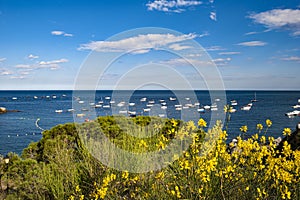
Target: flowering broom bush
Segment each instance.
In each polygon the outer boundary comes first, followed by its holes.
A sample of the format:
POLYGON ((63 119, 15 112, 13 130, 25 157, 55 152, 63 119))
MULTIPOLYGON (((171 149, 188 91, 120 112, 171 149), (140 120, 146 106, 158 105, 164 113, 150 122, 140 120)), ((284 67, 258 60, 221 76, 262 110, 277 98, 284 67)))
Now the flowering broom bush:
MULTIPOLYGON (((151 171, 147 173, 136 174, 125 171, 119 171, 112 169, 107 169, 104 173, 102 181, 96 182, 92 185, 93 191, 88 194, 81 193, 79 188, 71 195, 69 199, 299 199, 300 195, 300 150, 292 151, 290 145, 285 141, 282 150, 278 150, 273 137, 266 137, 266 131, 261 135, 263 128, 262 124, 257 125, 258 133, 245 140, 238 136, 236 143, 226 144, 227 135, 226 131, 222 130, 220 121, 208 132, 204 132, 203 128, 206 127, 206 122, 200 118, 197 128, 192 121, 185 123, 178 128, 178 121, 172 119, 168 134, 163 133, 156 135, 156 139, 150 140, 141 139, 139 142, 135 141, 136 148, 145 150, 154 149, 158 151, 163 150, 168 145, 171 138, 178 138, 182 140, 191 139, 191 143, 187 151, 180 155, 174 155, 174 162, 167 167, 158 171, 151 171)), ((132 145, 130 140, 119 141, 123 146, 128 144, 132 145)), ((266 130, 272 125, 271 120, 266 120, 266 130)), ((290 130, 284 129, 284 135, 290 135, 290 130)), ((247 126, 243 126, 240 131, 247 132, 247 126)))

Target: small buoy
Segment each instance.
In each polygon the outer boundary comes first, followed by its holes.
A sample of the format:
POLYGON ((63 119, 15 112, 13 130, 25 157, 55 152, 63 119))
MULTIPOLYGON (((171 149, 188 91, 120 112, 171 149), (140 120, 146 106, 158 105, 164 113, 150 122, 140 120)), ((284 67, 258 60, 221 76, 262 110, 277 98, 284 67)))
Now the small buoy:
POLYGON ((10 135, 7 136, 10 137, 10 135))

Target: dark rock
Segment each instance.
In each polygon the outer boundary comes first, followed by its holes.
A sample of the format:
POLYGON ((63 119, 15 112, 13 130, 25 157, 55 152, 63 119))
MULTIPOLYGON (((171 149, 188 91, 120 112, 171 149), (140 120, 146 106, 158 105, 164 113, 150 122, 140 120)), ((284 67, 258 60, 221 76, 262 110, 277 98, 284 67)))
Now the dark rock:
POLYGON ((286 141, 291 145, 291 149, 294 151, 295 150, 300 150, 300 121, 297 125, 296 130, 289 136, 284 137, 280 143, 279 144, 276 150, 279 150, 280 153, 282 151, 284 142, 286 141))

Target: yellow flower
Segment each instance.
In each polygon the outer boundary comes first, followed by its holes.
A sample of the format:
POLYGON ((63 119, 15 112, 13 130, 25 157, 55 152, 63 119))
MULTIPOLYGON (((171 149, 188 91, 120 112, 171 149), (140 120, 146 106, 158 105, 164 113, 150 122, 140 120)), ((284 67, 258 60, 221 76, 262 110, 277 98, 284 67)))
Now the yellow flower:
POLYGON ((128 179, 129 173, 128 171, 123 171, 122 174, 122 178, 124 179, 128 179))
POLYGON ((261 124, 257 124, 257 127, 255 127, 259 130, 262 130, 263 129, 263 125, 261 124))
POLYGON ((240 129, 240 131, 246 133, 248 129, 247 126, 242 126, 240 129))
POLYGON ((245 189, 247 192, 249 190, 249 186, 248 185, 245 189))
POLYGON ((269 127, 271 127, 272 123, 273 122, 269 119, 266 120, 266 125, 269 127))
POLYGON ((284 128, 283 135, 286 136, 286 135, 289 136, 291 135, 291 129, 289 128, 284 128))
POLYGON ((139 147, 142 148, 147 148, 148 147, 147 143, 143 140, 142 139, 139 143, 139 147))
POLYGON ((206 127, 207 126, 207 122, 202 118, 200 118, 198 122, 198 125, 201 127, 206 127))

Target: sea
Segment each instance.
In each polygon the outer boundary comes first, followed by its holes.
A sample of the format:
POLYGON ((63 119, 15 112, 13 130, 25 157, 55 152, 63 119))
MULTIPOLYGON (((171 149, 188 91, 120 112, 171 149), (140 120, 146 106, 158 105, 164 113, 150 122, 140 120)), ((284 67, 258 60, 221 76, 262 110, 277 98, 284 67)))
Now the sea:
POLYGON ((35 142, 41 139, 43 131, 60 124, 69 123, 82 123, 93 119, 98 116, 113 115, 124 115, 133 117, 141 115, 150 116, 158 116, 164 118, 170 118, 181 119, 185 121, 192 120, 196 123, 199 118, 205 119, 208 123, 208 128, 213 126, 216 120, 222 120, 223 124, 223 129, 227 130, 229 141, 241 134, 240 127, 245 125, 249 128, 247 134, 250 135, 257 132, 256 126, 259 122, 266 128, 265 122, 267 118, 272 121, 272 125, 268 130, 266 136, 282 137, 282 132, 284 128, 290 128, 295 131, 296 126, 300 121, 300 117, 288 118, 285 114, 294 110, 292 106, 297 105, 300 98, 300 91, 219 91, 215 92, 207 91, 171 91, 163 90, 109 91, 54 91, 0 91, 0 107, 4 107, 11 112, 0 114, 0 154, 5 155, 9 152, 14 152, 20 155, 23 149, 27 147, 31 142, 35 142), (237 111, 230 114, 230 119, 224 115, 224 105, 230 105, 234 99, 238 104, 232 107, 237 111), (241 108, 249 103, 253 103, 250 110, 242 110, 241 108), (211 106, 212 109, 198 110, 205 106, 211 106))

